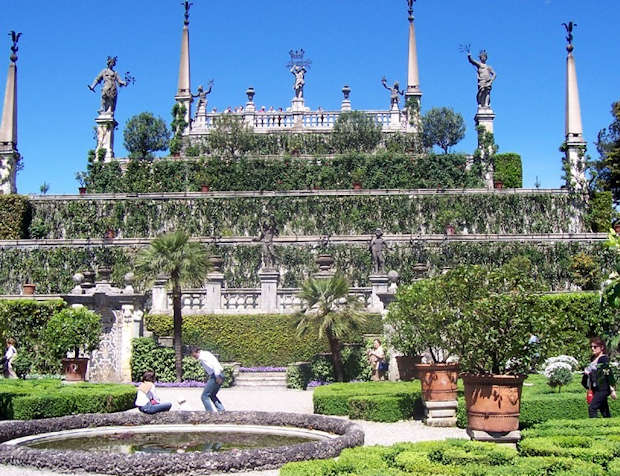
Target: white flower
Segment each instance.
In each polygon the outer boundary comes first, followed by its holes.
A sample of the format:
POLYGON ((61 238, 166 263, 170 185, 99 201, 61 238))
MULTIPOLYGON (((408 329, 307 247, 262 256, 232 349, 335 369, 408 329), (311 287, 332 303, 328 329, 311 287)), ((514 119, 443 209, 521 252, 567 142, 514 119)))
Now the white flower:
POLYGON ((573 371, 578 369, 578 361, 574 357, 566 355, 562 355, 546 359, 543 365, 543 369, 546 371, 547 367, 552 364, 560 362, 568 365, 571 369, 573 371))

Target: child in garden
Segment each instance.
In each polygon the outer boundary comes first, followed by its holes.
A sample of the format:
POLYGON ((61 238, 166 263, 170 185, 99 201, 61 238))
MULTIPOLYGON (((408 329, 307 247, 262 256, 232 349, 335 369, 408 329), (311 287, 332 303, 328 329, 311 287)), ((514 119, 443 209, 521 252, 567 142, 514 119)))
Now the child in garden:
POLYGON ((170 402, 161 402, 155 391, 155 373, 151 370, 144 372, 142 381, 138 387, 136 400, 135 401, 135 406, 142 412, 148 414, 156 414, 154 413, 169 411, 172 405, 170 402))
POLYGON ((16 379, 17 376, 12 366, 12 361, 16 358, 17 352, 15 346, 16 342, 13 338, 9 338, 6 342, 6 351, 3 360, 4 367, 3 372, 5 378, 9 378, 16 379))

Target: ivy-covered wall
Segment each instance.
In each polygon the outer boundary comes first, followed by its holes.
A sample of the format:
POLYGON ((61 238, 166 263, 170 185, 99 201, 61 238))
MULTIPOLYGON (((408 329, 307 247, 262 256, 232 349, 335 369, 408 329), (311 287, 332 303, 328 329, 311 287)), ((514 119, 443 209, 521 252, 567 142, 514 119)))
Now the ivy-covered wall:
POLYGON ((377 154, 354 153, 341 155, 307 158, 282 157, 278 158, 242 158, 216 157, 188 160, 173 160, 167 159, 151 161, 133 159, 129 161, 124 170, 116 160, 108 163, 94 162, 89 166, 87 188, 90 193, 136 193, 190 191, 200 191, 203 184, 208 185, 211 190, 237 191, 258 190, 276 190, 340 189, 352 187, 354 173, 362 176, 363 188, 374 189, 397 188, 483 188, 480 169, 476 166, 467 167, 467 156, 454 154, 414 156, 397 153, 384 152, 377 154))
POLYGON ((103 237, 107 229, 114 230, 118 238, 154 237, 163 232, 182 229, 194 236, 256 236, 259 232, 261 222, 270 216, 274 216, 280 235, 345 235, 368 234, 379 226, 388 234, 443 234, 447 224, 453 225, 457 233, 502 234, 532 234, 578 232, 584 231, 583 203, 567 194, 541 193, 524 194, 501 193, 449 194, 398 194, 343 196, 334 195, 202 198, 184 199, 66 200, 53 199, 33 201, 33 218, 30 230, 31 237, 63 239, 103 237))
POLYGON ((504 187, 509 188, 522 188, 522 164, 521 155, 514 153, 502 153, 493 156, 494 174, 494 180, 502 182, 504 187))
POLYGON ((30 225, 31 212, 30 203, 27 197, 15 194, 8 195, 0 195, 0 240, 12 240, 19 239, 27 235, 29 225, 30 225))
MULTIPOLYGON (((503 264, 516 255, 526 255, 533 263, 541 277, 553 289, 566 289, 571 283, 570 265, 574 256, 582 252, 593 256, 595 262, 600 265, 603 275, 609 271, 615 262, 615 255, 599 242, 559 242, 553 243, 531 242, 470 242, 446 241, 440 245, 422 241, 409 244, 392 244, 386 258, 386 268, 395 270, 400 274, 402 284, 420 276, 413 267, 420 262, 428 266, 427 274, 437 274, 447 267, 453 267, 459 264, 503 264)), ((113 270, 113 282, 118 286, 123 285, 123 275, 132 269, 137 247, 97 246, 75 247, 4 248, 0 254, 0 294, 15 294, 20 292, 22 284, 27 281, 37 283, 37 293, 68 293, 73 287, 72 276, 75 272, 103 265, 111 265, 113 270)), ((319 253, 326 252, 331 253, 335 260, 335 268, 342 270, 349 278, 353 286, 370 286, 368 278, 372 271, 370 256, 367 245, 333 244, 321 249, 309 244, 305 245, 274 246, 284 287, 298 287, 309 274, 319 271, 314 261, 319 253)), ((223 270, 228 288, 259 287, 260 283, 258 276, 261 260, 260 243, 255 244, 209 247, 209 252, 221 255, 224 260, 223 270)))

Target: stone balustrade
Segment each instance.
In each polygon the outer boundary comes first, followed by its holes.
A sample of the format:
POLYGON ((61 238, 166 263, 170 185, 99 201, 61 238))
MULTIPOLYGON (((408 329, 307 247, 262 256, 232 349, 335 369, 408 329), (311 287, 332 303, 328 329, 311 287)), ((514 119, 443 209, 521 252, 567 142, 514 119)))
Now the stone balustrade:
MULTIPOLYGON (((216 128, 218 119, 223 116, 229 116, 239 118, 255 133, 300 132, 330 132, 343 111, 304 110, 300 111, 283 110, 271 111, 255 111, 252 107, 240 112, 224 112, 220 113, 214 112, 197 115, 192 122, 189 134, 190 137, 202 136, 209 133, 216 128)), ((368 115, 380 126, 384 132, 411 132, 407 114, 405 110, 394 109, 386 111, 376 110, 363 111, 368 115)))

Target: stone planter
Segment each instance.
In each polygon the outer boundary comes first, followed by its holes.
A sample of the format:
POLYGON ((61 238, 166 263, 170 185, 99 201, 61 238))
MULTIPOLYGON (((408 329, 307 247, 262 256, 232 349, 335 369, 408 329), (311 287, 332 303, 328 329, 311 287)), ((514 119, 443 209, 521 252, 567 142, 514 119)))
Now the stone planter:
POLYGON ((36 284, 29 283, 25 283, 22 287, 23 288, 22 291, 23 295, 34 295, 36 287, 36 284))
POLYGON ((417 377, 416 366, 421 361, 421 357, 405 356, 397 356, 395 357, 399 375, 400 381, 409 381, 413 380, 417 377))
POLYGON ((66 358, 62 360, 63 371, 66 381, 84 381, 88 365, 89 358, 66 358))
POLYGON ((422 394, 425 401, 453 401, 457 399, 458 363, 448 363, 426 364, 419 363, 414 365, 417 376, 421 381, 422 389, 422 394))
POLYGON ((468 418, 468 431, 475 430, 491 433, 512 432, 518 430, 519 426, 520 404, 523 383, 525 376, 460 374, 463 380, 468 418))
POLYGON ((332 256, 328 254, 321 254, 316 258, 315 262, 318 266, 321 272, 322 271, 329 271, 332 266, 334 262, 334 260, 332 256))

